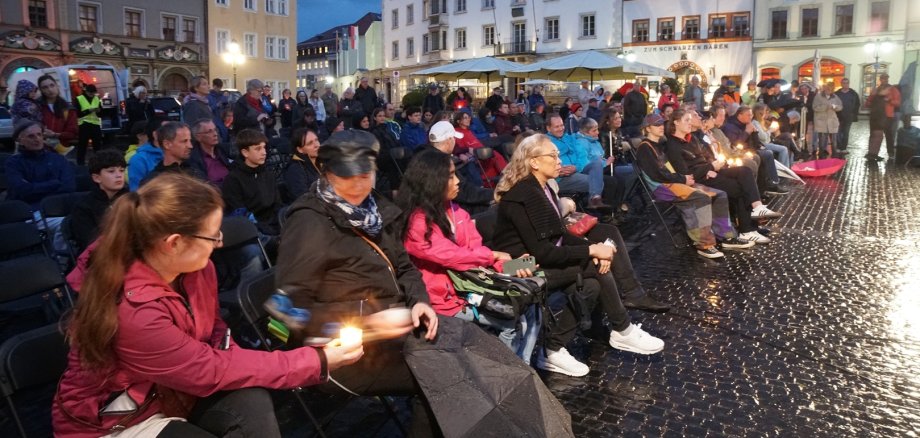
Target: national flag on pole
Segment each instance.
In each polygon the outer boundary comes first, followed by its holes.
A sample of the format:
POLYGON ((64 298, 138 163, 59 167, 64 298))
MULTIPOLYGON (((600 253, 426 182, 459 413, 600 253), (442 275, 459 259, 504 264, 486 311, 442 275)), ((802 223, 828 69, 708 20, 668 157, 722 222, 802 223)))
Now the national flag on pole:
POLYGON ((350 46, 351 50, 356 48, 356 43, 358 36, 358 27, 356 26, 349 26, 350 46))

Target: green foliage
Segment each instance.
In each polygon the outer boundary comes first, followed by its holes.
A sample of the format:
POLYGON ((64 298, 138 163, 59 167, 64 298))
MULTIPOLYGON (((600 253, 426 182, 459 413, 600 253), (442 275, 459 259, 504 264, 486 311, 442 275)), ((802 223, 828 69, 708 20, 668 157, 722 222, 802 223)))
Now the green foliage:
POLYGON ((665 78, 662 82, 662 84, 667 84, 670 88, 672 93, 676 95, 681 95, 683 92, 683 87, 681 83, 675 78, 665 78))
POLYGON ((423 84, 412 89, 406 94, 402 98, 401 103, 401 107, 404 109, 411 107, 420 107, 423 105, 425 97, 428 93, 428 88, 427 84, 423 84))

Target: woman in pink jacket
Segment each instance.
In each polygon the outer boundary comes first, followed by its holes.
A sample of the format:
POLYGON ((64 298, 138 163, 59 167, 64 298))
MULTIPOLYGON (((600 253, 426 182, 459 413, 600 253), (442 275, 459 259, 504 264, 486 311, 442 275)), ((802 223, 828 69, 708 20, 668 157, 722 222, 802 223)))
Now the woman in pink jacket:
MULTIPOLYGON (((455 317, 499 330, 499 339, 518 353, 520 338, 516 332, 515 321, 492 318, 475 310, 465 297, 457 294, 447 273, 448 270, 463 271, 479 267, 490 267, 501 273, 503 262, 511 259, 509 254, 492 250, 482 245, 482 239, 468 213, 452 201, 459 193, 459 179, 450 156, 434 149, 428 149, 416 155, 406 170, 396 201, 408 216, 404 234, 404 245, 413 262, 421 273, 433 308, 440 315, 455 317)), ((533 274, 528 270, 521 270, 517 276, 529 276, 533 274)))
POLYGON ((222 244, 221 223, 223 207, 220 194, 211 186, 179 174, 159 176, 138 190, 122 197, 114 203, 85 274, 80 285, 80 297, 68 329, 71 347, 66 371, 61 379, 52 410, 55 437, 98 437, 117 433, 124 437, 216 436, 236 433, 246 436, 280 436, 270 397, 263 388, 288 388, 323 383, 331 370, 357 361, 363 353, 361 345, 344 347, 337 340, 324 347, 269 352, 242 349, 235 345, 219 315, 215 271, 209 260, 212 250, 222 244))

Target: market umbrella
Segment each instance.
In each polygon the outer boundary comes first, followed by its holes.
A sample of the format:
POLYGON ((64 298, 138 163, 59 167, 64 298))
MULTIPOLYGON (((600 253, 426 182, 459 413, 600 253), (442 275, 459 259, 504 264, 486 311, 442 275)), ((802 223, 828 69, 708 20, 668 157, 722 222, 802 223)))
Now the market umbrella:
POLYGON ((778 79, 774 78, 775 79, 767 79, 761 80, 758 84, 757 82, 757 87, 761 88, 766 87, 772 87, 777 83, 784 85, 788 82, 782 79, 778 79))
POLYGON ((559 83, 560 81, 551 80, 537 79, 532 79, 534 80, 529 80, 522 82, 521 82, 517 85, 547 85, 559 83))
POLYGON ((655 75, 671 78, 675 77, 674 73, 660 68, 637 62, 629 62, 611 55, 593 50, 586 50, 524 66, 515 70, 508 72, 508 76, 534 78, 564 81, 588 80, 592 82, 596 79, 601 80, 609 80, 632 79, 639 75, 655 75))
POLYGON ((470 437, 493 436, 516 437, 572 437, 571 418, 565 409, 552 394, 535 372, 494 336, 475 325, 455 318, 443 317, 439 319, 437 342, 429 342, 409 335, 405 345, 406 360, 431 408, 445 437, 470 437))
POLYGON ((469 79, 483 81, 489 83, 492 75, 504 76, 508 71, 522 67, 522 64, 521 64, 489 56, 485 57, 468 59, 430 68, 421 70, 411 73, 412 75, 433 77, 437 80, 447 80, 452 81, 462 79, 469 79))
POLYGON ((828 158, 801 162, 793 164, 792 169, 794 172, 800 176, 807 177, 818 177, 831 175, 837 172, 846 164, 846 159, 828 158))

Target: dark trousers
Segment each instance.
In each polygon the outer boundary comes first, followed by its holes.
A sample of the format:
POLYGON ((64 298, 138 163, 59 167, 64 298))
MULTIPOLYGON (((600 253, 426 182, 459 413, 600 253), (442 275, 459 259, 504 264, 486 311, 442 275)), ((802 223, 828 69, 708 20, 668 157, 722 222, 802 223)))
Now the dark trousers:
MULTIPOLYGON (((385 395, 406 396, 413 395, 413 418, 409 433, 409 437, 423 437, 440 436, 441 434, 434 416, 405 360, 403 353, 403 337, 396 340, 364 345, 365 353, 359 362, 331 372, 331 378, 349 390, 360 395, 379 396, 385 395)), ((331 381, 319 387, 320 390, 331 393, 345 393, 342 388, 331 381)))
MULTIPOLYGON (((562 294, 554 294, 549 301, 549 309, 552 313, 552 317, 544 319, 548 322, 550 333, 544 341, 544 347, 549 350, 556 351, 563 347, 574 338, 579 322, 577 311, 572 306, 570 299, 560 299, 560 295, 567 297, 578 295, 587 304, 583 310, 593 314, 595 305, 599 303, 599 310, 607 315, 614 331, 624 331, 631 323, 628 313, 620 298, 616 282, 610 272, 603 275, 597 274, 592 262, 588 269, 594 271, 593 278, 584 278, 581 291, 577 290, 577 284, 573 283, 564 289, 562 294)), ((591 314, 586 316, 591 319, 591 314)))
POLYGON ((743 233, 753 231, 757 229, 751 218, 751 204, 760 200, 760 196, 757 185, 752 172, 749 168, 742 166, 737 167, 725 167, 720 170, 715 178, 708 178, 701 182, 710 187, 726 192, 729 199, 730 212, 738 224, 739 231, 743 233))
POLYGON ((846 120, 841 120, 840 123, 837 135, 837 150, 842 151, 847 149, 849 142, 849 134, 852 123, 852 121, 846 120))
POLYGON ((632 266, 627 247, 624 240, 617 227, 609 224, 598 223, 589 232, 586 236, 591 242, 598 243, 602 243, 609 238, 615 243, 616 251, 611 268, 612 274, 619 292, 622 297, 633 298, 640 298, 646 294, 639 281, 632 266))
POLYGON ((91 139, 95 151, 103 149, 103 142, 101 126, 90 123, 84 123, 79 125, 78 132, 77 157, 77 165, 85 165, 85 159, 89 142, 91 139))
POLYGON ((220 392, 198 401, 188 418, 188 422, 176 421, 170 422, 157 436, 163 438, 252 437, 274 438, 281 436, 270 395, 267 390, 260 388, 246 388, 239 390, 220 392))

